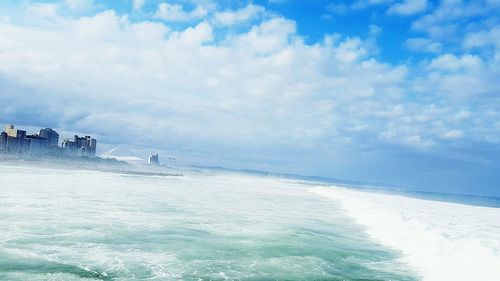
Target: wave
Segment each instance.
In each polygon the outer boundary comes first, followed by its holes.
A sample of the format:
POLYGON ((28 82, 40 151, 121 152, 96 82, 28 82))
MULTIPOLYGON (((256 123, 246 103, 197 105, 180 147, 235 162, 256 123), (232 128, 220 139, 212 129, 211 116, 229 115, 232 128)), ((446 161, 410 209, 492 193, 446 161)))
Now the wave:
POLYGON ((417 271, 423 281, 441 281, 445 280, 464 281, 476 280, 489 281, 500 281, 500 208, 483 207, 444 202, 426 200, 388 194, 371 193, 338 187, 316 187, 308 190, 314 193, 340 202, 343 210, 359 224, 366 227, 366 233, 373 239, 382 244, 402 252, 403 261, 417 271))
POLYGON ((114 276, 111 276, 104 272, 103 273, 91 270, 87 268, 67 263, 50 260, 41 257, 35 258, 33 254, 31 257, 25 257, 21 255, 13 255, 4 249, 0 248, 0 279, 4 280, 4 278, 8 280, 10 279, 7 274, 13 272, 21 273, 19 272, 27 273, 31 275, 45 275, 58 276, 62 279, 55 278, 51 278, 51 280, 64 280, 75 279, 73 277, 80 279, 103 280, 115 280, 114 276))

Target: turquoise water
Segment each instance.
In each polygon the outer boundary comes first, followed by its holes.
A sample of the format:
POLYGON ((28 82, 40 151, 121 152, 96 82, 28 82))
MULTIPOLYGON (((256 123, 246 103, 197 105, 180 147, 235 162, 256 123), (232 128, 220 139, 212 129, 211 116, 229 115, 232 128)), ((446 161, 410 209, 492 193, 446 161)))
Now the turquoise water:
POLYGON ((277 179, 235 175, 222 175, 192 174, 175 178, 127 176, 109 173, 0 166, 1 187, 0 192, 0 280, 421 280, 420 275, 405 262, 401 251, 384 245, 369 237, 364 226, 360 225, 342 209, 339 201, 311 192, 301 184, 277 179))

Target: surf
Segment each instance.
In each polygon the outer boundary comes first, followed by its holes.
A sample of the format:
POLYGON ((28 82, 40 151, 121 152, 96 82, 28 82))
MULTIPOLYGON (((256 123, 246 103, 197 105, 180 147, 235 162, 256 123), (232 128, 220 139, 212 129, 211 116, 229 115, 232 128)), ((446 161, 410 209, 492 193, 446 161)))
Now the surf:
POLYGON ((421 199, 389 194, 374 193, 338 187, 318 187, 308 189, 313 193, 340 202, 343 210, 360 225, 365 227, 366 234, 377 242, 402 252, 402 261, 416 270, 421 276, 423 281, 440 281, 444 280, 467 281, 473 280, 492 281, 498 281, 500 276, 500 208, 485 207, 421 199))

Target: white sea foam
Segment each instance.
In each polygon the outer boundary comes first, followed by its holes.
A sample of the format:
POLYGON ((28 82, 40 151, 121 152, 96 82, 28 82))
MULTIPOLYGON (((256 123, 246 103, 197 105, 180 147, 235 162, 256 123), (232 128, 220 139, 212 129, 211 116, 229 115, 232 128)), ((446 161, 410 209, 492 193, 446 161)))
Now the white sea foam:
POLYGON ((339 210, 339 204, 308 192, 303 184, 270 177, 258 177, 234 174, 191 173, 183 177, 161 177, 125 175, 92 171, 62 170, 43 168, 4 166, 0 166, 0 280, 88 280, 92 278, 120 280, 316 280, 365 279, 415 281, 414 276, 393 252, 374 243, 364 235, 349 235, 353 231, 359 234, 361 228, 339 210))
POLYGON ((423 281, 442 281, 446 280, 461 281, 479 280, 484 281, 500 281, 500 208, 479 207, 459 204, 418 199, 395 195, 372 193, 337 187, 323 188, 318 188, 309 189, 314 193, 340 201, 344 210, 359 224, 365 226, 367 234, 374 239, 385 245, 401 251, 403 255, 403 261, 415 269, 421 276, 423 281))

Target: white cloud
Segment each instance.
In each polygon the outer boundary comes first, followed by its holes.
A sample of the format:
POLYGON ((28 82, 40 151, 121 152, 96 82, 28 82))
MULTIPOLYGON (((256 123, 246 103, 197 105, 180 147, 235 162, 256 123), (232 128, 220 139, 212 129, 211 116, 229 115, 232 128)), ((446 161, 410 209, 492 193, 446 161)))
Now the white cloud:
POLYGON ((480 48, 490 46, 495 46, 500 49, 500 26, 496 26, 488 30, 484 30, 473 32, 468 33, 465 37, 463 44, 465 48, 480 48))
POLYGON ((164 141, 175 135, 177 139, 221 140, 240 143, 314 143, 330 132, 335 105, 359 96, 372 96, 378 92, 386 92, 386 87, 394 88, 401 78, 400 70, 372 61, 355 65, 354 61, 366 55, 362 40, 353 38, 328 45, 306 45, 297 37, 295 22, 280 18, 271 19, 255 26, 248 32, 227 38, 222 45, 211 43, 213 39, 211 24, 205 22, 178 32, 171 32, 161 23, 132 23, 110 10, 91 17, 69 20, 64 28, 51 31, 35 31, 25 28, 1 27, 0 34, 16 42, 16 48, 0 50, 0 70, 12 77, 24 77, 22 82, 51 91, 42 99, 71 101, 60 113, 62 117, 72 115, 64 111, 71 110, 85 112, 87 117, 72 125, 94 130, 117 132, 117 128, 129 128, 124 131, 143 130, 149 127, 157 127, 156 141, 164 141), (158 124, 158 120, 168 115, 168 122, 158 124), (390 75, 373 77, 372 73, 383 73, 390 75), (288 126, 291 121, 295 126, 288 126))
POLYGON ((352 9, 363 9, 369 7, 373 5, 379 5, 391 3, 394 0, 356 0, 351 6, 352 9))
POLYGON ((382 32, 382 28, 379 26, 372 24, 370 25, 369 26, 369 34, 374 37, 379 36, 382 32))
POLYGON ((486 29, 491 26, 492 20, 491 16, 498 12, 498 7, 495 3, 488 1, 453 1, 439 1, 434 9, 412 23, 412 29, 425 32, 435 39, 454 42, 459 40, 468 33, 478 28, 482 30, 486 29))
MULTIPOLYGON (((477 106, 481 103, 481 109, 475 109, 482 114, 486 114, 485 108, 490 108, 493 104, 497 103, 494 93, 500 90, 500 85, 496 81, 496 77, 500 70, 493 59, 484 58, 474 55, 468 55, 456 56, 452 54, 444 54, 428 62, 422 64, 422 76, 418 78, 414 79, 414 91, 428 96, 434 99, 443 98, 449 100, 450 106, 461 106, 460 110, 471 105, 477 106)), ((447 112, 446 115, 450 115, 448 122, 457 122, 456 111, 454 112, 447 112)), ((484 138, 484 134, 479 132, 474 135, 467 134, 470 137, 484 138)), ((480 119, 474 119, 480 123, 491 117, 485 115, 480 119)), ((472 122, 473 118, 469 118, 470 122, 472 122)), ((459 126, 467 126, 463 124, 459 126)))
POLYGON ((404 1, 391 5, 387 11, 388 14, 397 14, 406 16, 411 15, 425 11, 427 8, 427 0, 402 0, 404 1))
POLYGON ((336 1, 329 4, 328 4, 326 8, 328 12, 335 14, 338 14, 343 15, 350 11, 350 9, 351 7, 347 4, 340 1, 336 1))
POLYGON ((196 27, 190 27, 185 30, 181 32, 176 32, 171 35, 170 40, 181 44, 187 47, 198 47, 203 44, 212 40, 213 38, 213 31, 212 27, 209 23, 205 22, 200 22, 196 27))
POLYGON ((26 12, 29 17, 40 18, 45 18, 52 19, 57 17, 58 15, 58 11, 59 7, 57 4, 49 3, 34 3, 27 6, 26 12))
POLYGON ((194 20, 201 19, 207 16, 208 12, 207 8, 201 5, 197 5, 194 10, 189 12, 184 10, 184 6, 177 4, 160 3, 156 12, 155 15, 156 18, 168 21, 176 22, 189 21, 194 20))
POLYGON ((460 111, 456 113, 453 117, 455 119, 461 121, 465 120, 471 117, 472 113, 466 110, 460 110, 460 111))
POLYGON ((73 26, 72 27, 75 35, 79 36, 84 39, 95 40, 113 40, 116 35, 118 30, 121 28, 121 24, 127 21, 126 17, 120 17, 112 10, 108 10, 97 14, 91 17, 82 17, 78 20, 72 22, 73 26))
POLYGON ((445 139, 458 139, 463 137, 463 131, 459 130, 451 130, 444 132, 441 137, 445 139))
POLYGON ((250 4, 244 8, 234 11, 215 12, 214 16, 215 20, 218 24, 225 25, 234 25, 239 23, 248 21, 257 17, 265 11, 265 8, 257 5, 250 4))
POLYGON ((345 41, 340 44, 336 53, 335 56, 338 60, 347 63, 352 63, 357 61, 367 55, 367 50, 362 41, 358 38, 353 38, 345 41))
POLYGON ((394 118, 400 116, 402 116, 404 113, 404 107, 400 104, 398 104, 389 109, 385 110, 380 110, 375 112, 375 115, 382 117, 389 118, 394 118))
POLYGON ((405 44, 407 48, 413 51, 420 52, 436 53, 440 53, 442 50, 442 44, 438 42, 435 42, 427 38, 410 38, 406 40, 405 44))
POLYGON ((403 139, 405 143, 413 146, 424 147, 429 147, 435 145, 435 142, 431 139, 425 139, 423 138, 419 135, 410 135, 412 136, 407 136, 403 138, 403 139))
MULTIPOLYGON (((10 119, 30 109, 44 108, 48 116, 57 116, 62 128, 100 134, 103 140, 126 139, 136 143, 180 148, 189 151, 212 149, 247 151, 254 149, 271 149, 276 146, 289 147, 289 151, 321 148, 330 149, 363 149, 387 143, 421 148, 439 145, 450 128, 464 132, 462 139, 473 138, 484 142, 486 134, 477 132, 490 131, 500 116, 495 114, 494 102, 475 99, 479 95, 490 95, 498 90, 497 76, 498 68, 495 63, 479 56, 445 54, 422 64, 419 70, 403 64, 389 64, 378 61, 371 50, 369 38, 347 37, 338 34, 327 36, 323 42, 308 44, 298 35, 295 21, 280 17, 262 18, 244 31, 224 33, 226 29, 208 21, 195 22, 183 29, 171 32, 165 23, 148 21, 134 22, 110 9, 91 16, 75 18, 59 18, 45 29, 10 23, 0 23, 0 78, 23 87, 19 90, 0 86, 0 103, 12 105, 0 110, 0 120, 10 119), (131 140, 130 135, 141 136, 131 140), (217 32, 221 39, 214 39, 217 32)), ((490 133, 487 140, 496 141, 495 135, 490 133)), ((175 19, 190 17, 182 8, 184 15, 175 19)))
POLYGON ((294 22, 283 18, 275 18, 253 27, 249 32, 240 35, 233 38, 232 45, 241 50, 246 50, 251 53, 266 54, 274 53, 287 47, 292 40, 292 35, 294 35, 296 31, 296 26, 294 22))
POLYGON ((64 4, 71 10, 78 11, 82 11, 90 9, 93 5, 93 0, 64 0, 64 4))
POLYGON ((142 9, 145 3, 145 0, 133 0, 133 9, 137 11, 142 9))
POLYGON ((429 69, 435 69, 443 71, 456 71, 465 70, 471 72, 479 70, 482 66, 482 60, 478 56, 470 55, 464 55, 460 57, 450 54, 446 54, 433 59, 429 65, 429 69))
POLYGON ((388 6, 387 14, 394 14, 406 16, 412 15, 424 12, 427 8, 428 3, 427 0, 362 0, 358 0, 351 3, 346 3, 346 1, 336 0, 329 3, 326 7, 326 11, 333 14, 337 14, 342 15, 346 14, 351 11, 369 8, 373 6, 388 6))

